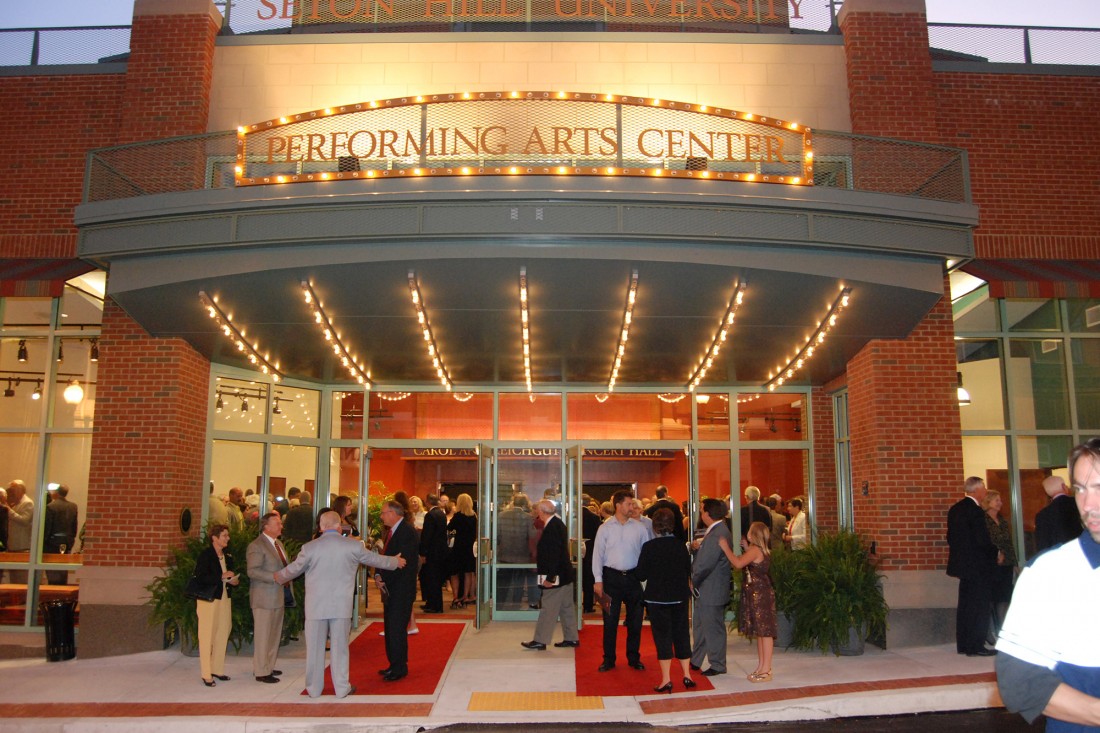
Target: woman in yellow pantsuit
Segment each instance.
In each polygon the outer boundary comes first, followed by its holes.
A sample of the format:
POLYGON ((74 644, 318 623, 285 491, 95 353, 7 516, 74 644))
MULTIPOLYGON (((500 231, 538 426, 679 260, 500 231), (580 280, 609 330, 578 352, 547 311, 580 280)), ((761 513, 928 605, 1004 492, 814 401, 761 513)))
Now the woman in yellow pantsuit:
POLYGON ((214 687, 217 680, 228 681, 229 677, 223 673, 228 640, 232 625, 230 587, 239 585, 239 577, 233 570, 233 559, 225 550, 229 543, 229 531, 227 525, 215 524, 209 527, 208 532, 211 544, 200 553, 196 563, 195 575, 204 586, 220 586, 221 593, 211 602, 196 599, 196 607, 198 623, 198 643, 202 680, 207 687, 214 687))

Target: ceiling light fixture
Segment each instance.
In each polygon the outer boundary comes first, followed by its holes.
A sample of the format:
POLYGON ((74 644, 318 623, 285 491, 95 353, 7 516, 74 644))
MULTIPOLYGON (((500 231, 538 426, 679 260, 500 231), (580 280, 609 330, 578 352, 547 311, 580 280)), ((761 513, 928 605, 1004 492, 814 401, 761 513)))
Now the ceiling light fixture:
POLYGON ((315 324, 322 332, 326 340, 332 347, 334 354, 353 378, 367 390, 371 389, 373 382, 363 367, 349 351, 336 330, 310 282, 302 280, 301 285, 305 301, 311 310, 315 324))
POLYGON ((429 322, 415 271, 410 269, 408 273, 408 281, 411 299, 417 313, 417 318, 423 334, 423 338, 427 345, 427 351, 441 383, 447 391, 452 391, 453 383, 446 367, 440 354, 429 322))
POLYGON ((841 312, 849 305, 852 289, 843 285, 840 293, 834 301, 828 311, 811 336, 797 353, 788 362, 784 367, 778 369, 763 386, 772 391, 781 386, 795 375, 824 343, 828 335, 835 326, 841 312))
POLYGON ((963 376, 961 371, 957 371, 957 401, 960 406, 967 406, 971 404, 971 397, 968 391, 963 387, 963 376))
POLYGON ((18 343, 17 357, 19 362, 28 362, 28 351, 25 340, 20 340, 18 343))
POLYGON ((277 415, 284 414, 279 406, 279 402, 280 402, 282 398, 275 396, 273 399, 273 403, 272 414, 277 415))
POLYGON ((522 354, 527 391, 532 393, 531 359, 530 346, 530 331, 528 301, 527 271, 525 266, 520 268, 519 290, 522 337, 522 354))
POLYGON ((73 379, 63 392, 63 398, 66 403, 74 405, 80 403, 84 397, 84 391, 78 381, 73 379))
POLYGON ((747 283, 742 279, 735 284, 733 292, 718 328, 702 361, 698 364, 690 377, 686 386, 690 391, 694 391, 703 379, 719 354, 727 338, 729 329, 733 326, 737 311, 743 301, 747 283))
POLYGON ((220 413, 224 408, 224 402, 222 394, 219 390, 216 394, 217 395, 216 404, 216 412, 220 413))
POLYGON ((613 390, 618 379, 619 371, 627 342, 632 321, 638 286, 638 270, 633 269, 627 295, 626 304, 624 309, 619 341, 615 353, 608 384, 608 393, 613 390))
POLYGON ((674 395, 670 393, 657 394, 659 400, 669 404, 674 404, 683 400, 687 396, 684 394, 674 395))
POLYGON ((204 291, 199 291, 199 297, 207 309, 209 317, 214 320, 220 326, 223 333, 228 339, 234 342, 238 350, 245 354, 250 362, 259 367, 262 372, 271 376, 272 382, 279 382, 283 376, 279 371, 276 364, 271 363, 270 356, 261 355, 254 344, 245 339, 243 330, 239 329, 228 314, 221 309, 216 299, 211 297, 204 291))
POLYGON ((37 400, 41 399, 42 395, 42 383, 40 379, 36 383, 36 387, 32 393, 31 398, 33 400, 37 400))

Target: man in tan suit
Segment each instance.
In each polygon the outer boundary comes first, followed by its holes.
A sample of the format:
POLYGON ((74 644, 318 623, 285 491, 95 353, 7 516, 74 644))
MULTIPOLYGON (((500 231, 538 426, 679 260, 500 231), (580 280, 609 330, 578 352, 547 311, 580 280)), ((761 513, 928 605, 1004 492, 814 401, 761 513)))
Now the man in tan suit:
POLYGON ((250 580, 250 603, 254 619, 254 674, 257 681, 267 683, 277 683, 281 670, 274 669, 281 639, 286 593, 290 589, 275 582, 274 574, 288 565, 285 550, 278 539, 282 531, 282 520, 279 512, 269 512, 261 518, 261 534, 249 544, 246 555, 248 576, 250 580))

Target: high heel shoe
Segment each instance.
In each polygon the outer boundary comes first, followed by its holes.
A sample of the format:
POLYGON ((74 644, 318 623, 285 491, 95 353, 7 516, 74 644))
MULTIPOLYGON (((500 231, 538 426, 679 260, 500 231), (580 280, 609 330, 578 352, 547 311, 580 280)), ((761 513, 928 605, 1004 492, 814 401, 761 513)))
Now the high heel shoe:
POLYGON ((663 685, 654 688, 654 692, 660 694, 667 693, 671 693, 673 688, 673 684, 671 680, 663 685))
POLYGON ((450 603, 450 607, 452 610, 457 609, 462 609, 465 607, 463 601, 459 600, 454 600, 450 603))
POLYGON ((772 675, 771 670, 767 672, 759 673, 751 673, 748 677, 748 681, 755 683, 770 681, 772 679, 772 675))
POLYGON ((207 679, 201 678, 204 685, 208 687, 212 687, 216 686, 216 681, 212 679, 208 681, 207 679))
POLYGON ((230 677, 226 675, 212 674, 212 677, 222 681, 229 681, 230 677))
POLYGON ((683 677, 683 683, 684 687, 688 689, 694 688, 698 685, 694 680, 688 677, 683 677))

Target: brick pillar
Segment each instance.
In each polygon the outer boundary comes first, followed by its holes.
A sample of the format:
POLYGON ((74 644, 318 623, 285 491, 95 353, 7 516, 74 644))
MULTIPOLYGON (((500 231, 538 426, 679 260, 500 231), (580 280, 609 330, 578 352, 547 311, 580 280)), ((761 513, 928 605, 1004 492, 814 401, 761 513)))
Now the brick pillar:
MULTIPOLYGON (((178 525, 183 508, 192 510, 192 536, 197 531, 206 494, 203 488, 209 362, 182 340, 153 338, 109 299, 105 305, 100 346, 96 414, 91 453, 85 559, 80 578, 81 621, 79 654, 87 658, 163 648, 162 630, 148 627, 145 586, 158 574, 170 548, 185 538, 178 525)), ((122 143, 206 132, 214 43, 221 18, 209 0, 136 0, 131 38, 131 52, 122 99, 118 141, 122 143)))
POLYGON ((835 452, 835 439, 834 414, 831 395, 827 389, 816 386, 811 392, 814 469, 814 502, 812 520, 816 531, 836 531, 839 525, 839 513, 837 491, 837 470, 835 452))
POLYGON ((886 597, 892 608, 888 641, 894 645, 940 643, 952 639, 956 583, 944 574, 946 559, 946 510, 961 495, 963 476, 960 420, 956 392, 956 368, 952 311, 949 298, 944 297, 905 340, 871 340, 847 366, 853 485, 860 488, 867 481, 867 496, 858 488, 853 491, 853 511, 857 530, 876 542, 882 570, 886 572, 886 597))

